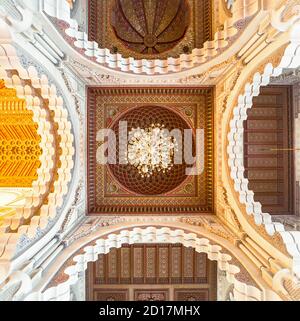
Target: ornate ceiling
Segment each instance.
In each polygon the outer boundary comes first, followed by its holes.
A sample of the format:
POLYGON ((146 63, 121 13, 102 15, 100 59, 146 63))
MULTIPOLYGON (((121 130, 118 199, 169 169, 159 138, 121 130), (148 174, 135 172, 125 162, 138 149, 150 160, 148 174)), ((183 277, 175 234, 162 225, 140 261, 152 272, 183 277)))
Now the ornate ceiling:
MULTIPOLYGON (((112 174, 123 187, 137 194, 150 195, 154 195, 163 194, 171 191, 184 182, 187 177, 185 171, 187 166, 183 161, 183 164, 174 165, 170 171, 163 173, 162 171, 156 172, 152 175, 148 177, 141 178, 137 170, 133 165, 111 164, 109 166, 112 174)), ((168 108, 159 106, 141 106, 143 107, 131 108, 119 117, 112 126, 112 128, 116 134, 117 148, 117 160, 119 157, 119 121, 126 121, 129 129, 134 128, 146 128, 151 127, 152 124, 163 124, 170 132, 174 129, 179 129, 184 136, 184 129, 189 129, 190 127, 185 119, 168 108)))
POLYGON ((116 35, 129 49, 142 54, 158 54, 171 49, 183 38, 189 25, 189 18, 190 14, 188 5, 185 0, 176 0, 171 1, 159 0, 154 1, 144 0, 132 1, 117 0, 114 7, 112 8, 111 23, 116 35))
MULTIPOLYGON (((275 204, 292 213, 292 208, 286 208, 291 192, 282 185, 288 185, 291 171, 279 171, 292 160, 278 152, 274 159, 256 159, 256 152, 268 145, 285 148, 287 140, 281 136, 282 126, 288 117, 285 112, 266 112, 266 119, 254 119, 260 111, 254 98, 272 77, 280 75, 283 68, 299 68, 299 21, 298 0, 261 2, 257 0, 236 0, 228 16, 222 9, 226 0, 214 1, 214 39, 210 38, 211 25, 205 23, 210 19, 210 1, 189 0, 176 2, 178 11, 173 15, 166 16, 159 6, 164 6, 171 13, 170 1, 124 0, 90 1, 89 23, 83 11, 81 20, 70 9, 69 3, 75 3, 73 9, 80 8, 79 1, 32 0, 24 1, 24 7, 16 7, 14 1, 4 0, 1 4, 0 29, 3 35, 1 43, 1 76, 8 87, 15 88, 18 96, 24 98, 33 112, 41 137, 42 154, 38 177, 24 206, 2 222, 0 280, 7 294, 19 278, 26 279, 28 287, 25 292, 13 290, 10 298, 68 299, 69 288, 86 266, 86 259, 95 258, 95 253, 105 253, 128 238, 132 242, 160 242, 164 240, 181 241, 199 251, 205 249, 211 259, 216 259, 234 282, 233 299, 263 300, 299 297, 289 285, 299 278, 299 233, 285 228, 262 210, 260 201, 267 200, 270 213, 275 204), (96 140, 97 131, 106 128, 115 129, 116 121, 123 118, 133 122, 133 126, 144 126, 152 116, 152 121, 166 122, 171 127, 175 123, 183 128, 203 128, 205 133, 204 172, 196 177, 186 177, 181 174, 185 165, 161 176, 142 180, 128 167, 99 165, 96 161, 96 152, 101 143, 96 140), (68 237, 72 238, 75 227, 79 227, 74 238, 81 252, 79 256, 66 267, 68 282, 43 292, 41 279, 46 273, 35 273, 62 263, 74 248, 69 248, 68 237), (258 280, 257 286, 250 285, 243 279, 233 279, 238 269, 229 256, 220 252, 226 246, 237 254, 240 260, 258 280), (214 204, 221 226, 200 223, 204 213, 214 213, 214 204), (82 222, 89 219, 97 219, 98 214, 104 222, 89 228, 96 234, 87 235, 82 222), (24 263, 23 257, 29 260, 28 270, 18 271, 15 262, 24 263), (82 244, 97 236, 97 244, 83 249, 82 244), (128 15, 133 3, 139 14, 134 16, 134 22, 128 15), (157 35, 163 19, 169 19, 165 31, 157 35), (247 143, 252 143, 244 163, 245 139, 247 143), (117 237, 116 232, 124 225, 132 227, 132 231, 122 230, 117 237), (157 238, 152 238, 156 226, 161 226, 157 238), (85 89, 87 83, 103 87, 85 89), (204 85, 215 85, 214 94, 204 85), (142 232, 140 226, 148 226, 150 232, 142 232), (268 178, 255 184, 255 177, 268 178), (82 176, 87 165, 87 180, 82 176), (132 31, 137 27, 144 36, 132 31), (271 190, 274 195, 262 195, 271 190), (131 35, 139 41, 131 42, 131 35), (85 214, 97 216, 84 218, 85 214), (253 125, 253 132, 246 131, 253 125), (176 25, 176 20, 185 22, 176 25), (217 164, 214 171, 214 156, 217 164), (212 113, 214 103, 216 114, 212 113)), ((22 148, 5 149, 10 159, 23 153, 22 148)), ((4 127, 8 123, 3 116, 4 127)), ((295 173, 299 179, 299 167, 295 173)), ((6 111, 12 106, 5 104, 6 111)))
POLYGON ((212 149, 213 139, 212 90, 207 88, 166 88, 162 89, 156 88, 131 88, 121 89, 89 87, 88 92, 88 174, 88 208, 89 214, 106 214, 121 213, 128 214, 209 213, 213 213, 213 153, 212 149), (154 123, 164 124, 169 131, 177 127, 182 133, 184 129, 193 129, 198 128, 204 130, 204 144, 202 152, 204 160, 204 170, 202 174, 193 176, 186 175, 186 164, 174 165, 171 170, 163 174, 159 172, 147 178, 141 178, 134 166, 115 164, 105 165, 98 164, 96 158, 97 150, 103 142, 96 142, 96 135, 99 130, 105 128, 111 128, 117 133, 120 120, 127 120, 129 128, 136 127, 146 127, 154 123))
POLYGON ((114 53, 120 53, 125 56, 131 56, 137 58, 148 58, 152 59, 157 58, 176 57, 183 53, 190 53, 192 49, 202 47, 205 41, 210 40, 211 36, 211 1, 205 0, 201 1, 189 0, 112 0, 103 1, 89 0, 89 35, 90 39, 98 42, 101 47, 108 48, 114 53))

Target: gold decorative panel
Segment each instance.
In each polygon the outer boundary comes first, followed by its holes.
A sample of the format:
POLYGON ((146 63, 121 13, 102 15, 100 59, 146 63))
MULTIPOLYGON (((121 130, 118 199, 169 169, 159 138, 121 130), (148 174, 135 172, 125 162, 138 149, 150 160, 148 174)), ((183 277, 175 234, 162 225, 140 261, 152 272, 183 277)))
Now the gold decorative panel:
POLYGON ((40 137, 37 132, 37 124, 32 120, 33 113, 26 108, 26 103, 24 99, 19 99, 16 95, 16 91, 5 87, 4 82, 0 80, 0 187, 31 187, 33 181, 37 179, 37 170, 40 165, 39 158, 42 152, 41 148, 39 147, 40 137))

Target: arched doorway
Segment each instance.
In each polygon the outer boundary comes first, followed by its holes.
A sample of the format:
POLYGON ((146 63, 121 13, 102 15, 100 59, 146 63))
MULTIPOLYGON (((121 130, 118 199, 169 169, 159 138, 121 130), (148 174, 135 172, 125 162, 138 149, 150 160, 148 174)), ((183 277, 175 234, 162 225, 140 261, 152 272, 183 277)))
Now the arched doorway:
POLYGON ((169 243, 143 243, 139 244, 124 244, 119 248, 112 248, 108 254, 100 254, 95 262, 89 262, 86 271, 86 300, 93 301, 168 301, 213 301, 217 299, 217 262, 209 260, 206 253, 199 253, 192 247, 186 247, 178 243, 173 244, 169 243))
POLYGON ((44 276, 44 281, 37 290, 32 292, 24 300, 57 301, 74 299, 85 300, 84 292, 85 274, 88 267, 89 263, 97 261, 100 255, 105 255, 113 251, 122 247, 122 245, 134 244, 139 247, 142 244, 149 244, 154 247, 157 244, 180 244, 184 247, 191 248, 196 252, 200 254, 205 254, 209 260, 217 263, 218 269, 226 280, 226 290, 228 285, 233 284, 234 300, 274 300, 279 298, 271 291, 270 291, 265 283, 261 284, 261 280, 250 274, 245 270, 244 265, 252 265, 247 258, 242 252, 220 238, 204 231, 200 227, 195 228, 182 223, 180 229, 178 222, 175 227, 144 226, 128 228, 123 229, 119 227, 110 227, 104 228, 102 234, 97 230, 81 239, 77 240, 57 257, 57 259, 53 262, 52 267, 44 276), (196 229, 201 230, 201 235, 195 232, 196 229), (214 239, 207 238, 208 234, 214 239), (181 228, 186 226, 186 230, 181 228))

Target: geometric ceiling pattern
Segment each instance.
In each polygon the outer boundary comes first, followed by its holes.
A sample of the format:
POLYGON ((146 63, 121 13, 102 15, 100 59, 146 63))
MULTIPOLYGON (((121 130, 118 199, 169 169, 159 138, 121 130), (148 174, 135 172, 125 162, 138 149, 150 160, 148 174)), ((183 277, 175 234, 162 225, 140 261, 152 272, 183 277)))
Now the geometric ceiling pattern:
MULTIPOLYGON (((184 163, 184 158, 182 164, 174 164, 170 170, 166 172, 160 171, 154 171, 153 174, 148 177, 146 176, 142 179, 135 166, 130 164, 124 165, 118 163, 109 165, 110 172, 125 188, 134 192, 134 193, 146 195, 153 195, 164 194, 176 188, 187 178, 185 173, 188 166, 184 163)), ((121 114, 122 115, 115 120, 111 128, 116 135, 116 157, 119 158, 120 149, 121 151, 119 140, 119 121, 127 122, 128 129, 135 128, 140 128, 144 129, 150 128, 152 124, 162 124, 166 130, 171 131, 175 129, 180 130, 182 137, 183 137, 185 129, 190 129, 190 127, 186 121, 178 114, 168 108, 159 106, 143 106, 141 107, 133 108, 121 114)))
POLYGON ((152 214, 209 213, 213 212, 213 119, 212 88, 119 88, 88 87, 87 115, 88 119, 87 148, 87 157, 88 163, 87 176, 88 211, 89 215, 122 213, 127 214, 152 214), (146 127, 152 123, 165 123, 167 130, 178 128, 182 131, 189 128, 193 130, 197 128, 204 130, 204 143, 201 151, 204 161, 204 171, 199 175, 186 175, 187 164, 174 165, 171 170, 163 174, 157 173, 148 178, 142 178, 132 165, 102 165, 98 163, 96 157, 98 148, 104 143, 97 140, 97 132, 104 128, 111 128, 117 133, 119 120, 128 120, 128 128, 135 127, 146 127))

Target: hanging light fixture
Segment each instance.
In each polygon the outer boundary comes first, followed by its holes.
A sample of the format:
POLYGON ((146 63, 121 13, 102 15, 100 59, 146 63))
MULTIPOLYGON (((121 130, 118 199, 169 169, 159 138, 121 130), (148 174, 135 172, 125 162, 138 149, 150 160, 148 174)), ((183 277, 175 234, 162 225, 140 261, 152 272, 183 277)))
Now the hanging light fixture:
POLYGON ((149 127, 145 129, 137 128, 132 128, 129 133, 129 140, 127 154, 127 161, 137 169, 141 177, 149 177, 156 172, 162 172, 164 173, 168 171, 173 167, 174 153, 177 149, 178 145, 175 138, 169 135, 169 131, 164 128, 165 126, 158 123, 157 124, 153 124, 149 127))

